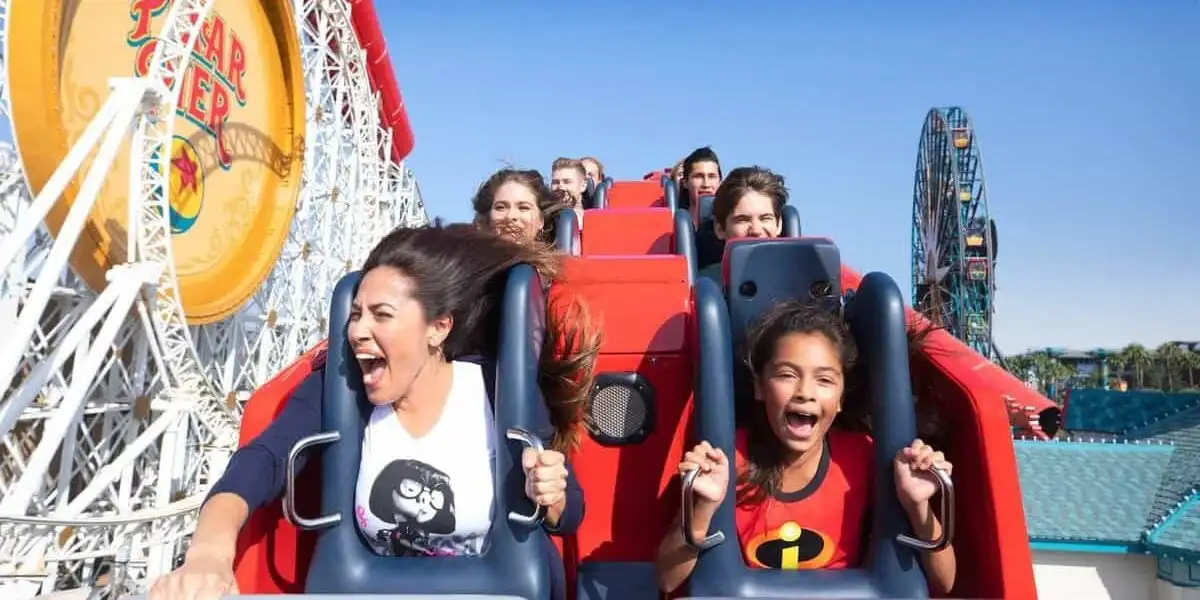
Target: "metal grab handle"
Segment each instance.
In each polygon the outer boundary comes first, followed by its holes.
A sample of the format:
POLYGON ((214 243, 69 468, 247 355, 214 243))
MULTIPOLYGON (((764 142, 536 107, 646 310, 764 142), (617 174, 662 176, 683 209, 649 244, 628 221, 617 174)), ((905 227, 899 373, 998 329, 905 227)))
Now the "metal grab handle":
POLYGON ((286 465, 286 472, 285 491, 282 508, 282 512, 287 520, 298 529, 307 530, 317 530, 340 524, 341 514, 326 515, 314 518, 306 518, 299 515, 296 509, 295 499, 296 493, 296 477, 297 463, 304 451, 313 446, 329 444, 340 440, 340 433, 336 431, 327 431, 302 438, 290 449, 286 465))
MULTIPOLYGON (((544 445, 541 439, 526 430, 519 428, 509 428, 506 433, 506 439, 519 442, 540 454, 544 451, 544 445)), ((544 517, 544 507, 535 503, 533 512, 529 515, 522 514, 516 511, 510 511, 507 516, 510 521, 518 525, 533 527, 541 524, 544 517)))
POLYGON ((941 492, 940 512, 939 516, 942 526, 942 535, 934 541, 927 541, 905 534, 900 534, 896 537, 898 542, 913 549, 931 553, 941 551, 951 544, 953 540, 955 515, 954 486, 950 477, 944 470, 934 467, 931 471, 935 477, 941 492))
POLYGON ((681 477, 681 527, 683 538, 688 545, 700 551, 707 550, 720 544, 726 539, 723 532, 719 530, 707 535, 704 539, 698 542, 693 537, 694 486, 695 481, 699 473, 699 469, 693 468, 685 471, 681 477))

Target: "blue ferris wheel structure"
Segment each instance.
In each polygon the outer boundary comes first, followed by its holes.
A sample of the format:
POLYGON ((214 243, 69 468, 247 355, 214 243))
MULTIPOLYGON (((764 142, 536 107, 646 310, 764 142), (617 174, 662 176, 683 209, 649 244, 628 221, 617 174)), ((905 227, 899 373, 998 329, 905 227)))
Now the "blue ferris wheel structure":
POLYGON ((959 107, 933 108, 926 115, 920 138, 914 181, 912 224, 912 301, 915 309, 990 360, 1001 360, 993 340, 993 327, 997 238, 996 225, 989 215, 982 161, 976 135, 967 113, 959 107))

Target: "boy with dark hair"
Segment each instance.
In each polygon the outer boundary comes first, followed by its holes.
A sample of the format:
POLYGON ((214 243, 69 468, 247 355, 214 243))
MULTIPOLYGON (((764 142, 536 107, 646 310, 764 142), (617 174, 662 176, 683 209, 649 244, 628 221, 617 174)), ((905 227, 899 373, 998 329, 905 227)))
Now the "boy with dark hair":
POLYGON ((699 197, 714 195, 721 183, 722 175, 719 160, 715 152, 708 145, 692 151, 683 161, 680 195, 680 207, 688 209, 696 229, 696 238, 698 266, 702 268, 712 263, 721 261, 724 245, 721 239, 716 236, 710 219, 702 218, 699 197))
POLYGON ((687 208, 691 211, 694 223, 699 224, 700 219, 698 198, 702 196, 709 196, 714 195, 721 182, 722 174, 718 157, 709 145, 695 150, 684 159, 681 185, 686 194, 681 193, 681 207, 687 208))

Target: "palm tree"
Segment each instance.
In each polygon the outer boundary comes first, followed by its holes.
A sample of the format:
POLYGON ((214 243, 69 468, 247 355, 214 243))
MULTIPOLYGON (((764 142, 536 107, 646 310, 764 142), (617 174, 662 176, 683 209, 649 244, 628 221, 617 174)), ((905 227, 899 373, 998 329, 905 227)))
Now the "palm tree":
POLYGON ((1195 375, 1197 371, 1200 370, 1200 351, 1189 351, 1182 354, 1182 367, 1186 370, 1187 376, 1187 387, 1194 390, 1197 386, 1195 375))
POLYGON ((1136 385, 1137 388, 1144 388, 1144 377, 1145 369, 1150 366, 1153 361, 1153 354, 1142 345, 1137 343, 1132 343, 1121 350, 1120 354, 1124 363, 1134 370, 1136 385))
POLYGON ((1047 374, 1051 381, 1055 382, 1057 389, 1051 391, 1051 399, 1057 403, 1061 404, 1064 390, 1060 388, 1057 388, 1057 384, 1069 381, 1075 373, 1074 369, 1064 364, 1053 356, 1047 364, 1048 372, 1047 374))
POLYGON ((1032 371, 1034 370, 1034 361, 1030 353, 1024 353, 1005 357, 1004 361, 1005 365, 1009 372, 1023 382, 1027 382, 1031 379, 1031 375, 1036 376, 1032 371))
POLYGON ((1165 391, 1174 391, 1176 378, 1184 362, 1184 352, 1177 342, 1166 342, 1155 348, 1155 356, 1164 371, 1165 381, 1165 391))
POLYGON ((1062 350, 1050 349, 1045 349, 1030 353, 1029 357, 1032 363, 1031 367, 1036 376, 1040 389, 1051 399, 1057 402, 1059 393, 1059 384, 1069 379, 1073 374, 1073 370, 1061 363, 1057 357, 1062 354, 1062 350))
POLYGON ((1088 353, 1091 357, 1097 359, 1098 367, 1095 374, 1092 379, 1096 388, 1108 389, 1108 385, 1110 366, 1114 362, 1112 359, 1116 353, 1102 348, 1097 348, 1088 353))
POLYGON ((1120 351, 1117 351, 1108 353, 1106 360, 1109 375, 1108 379, 1104 383, 1107 390, 1109 381, 1115 377, 1119 379, 1123 377, 1128 367, 1127 357, 1120 351))

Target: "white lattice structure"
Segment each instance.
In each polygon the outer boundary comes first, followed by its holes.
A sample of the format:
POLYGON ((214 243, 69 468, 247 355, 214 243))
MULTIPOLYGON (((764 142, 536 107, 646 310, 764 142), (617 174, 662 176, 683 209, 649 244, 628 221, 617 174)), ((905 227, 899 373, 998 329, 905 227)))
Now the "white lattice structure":
MULTIPOLYGON (((368 81, 365 55, 352 27, 347 0, 294 0, 304 66, 307 127, 300 201, 281 257, 249 303, 230 319, 199 327, 187 327, 175 278, 167 207, 169 190, 159 163, 171 138, 175 111, 182 76, 200 25, 214 0, 174 0, 159 39, 148 78, 114 78, 109 97, 70 155, 36 198, 31 198, 19 158, 10 146, 0 146, 0 500, 0 597, 8 600, 90 585, 97 565, 121 554, 134 580, 150 579, 170 569, 180 555, 204 493, 235 447, 240 407, 250 392, 326 335, 327 299, 339 277, 359 263, 376 240, 395 226, 425 223, 426 216, 411 170, 390 160, 391 132, 380 124, 378 96, 368 81), (91 292, 72 271, 67 259, 109 165, 125 137, 130 136, 130 193, 129 260, 110 269, 103 293, 91 292), (89 150, 100 147, 58 236, 51 237, 42 221, 89 150)), ((0 0, 0 31, 8 38, 7 0, 0 0)), ((8 74, 4 69, 1 109, 8 119, 8 74)))

